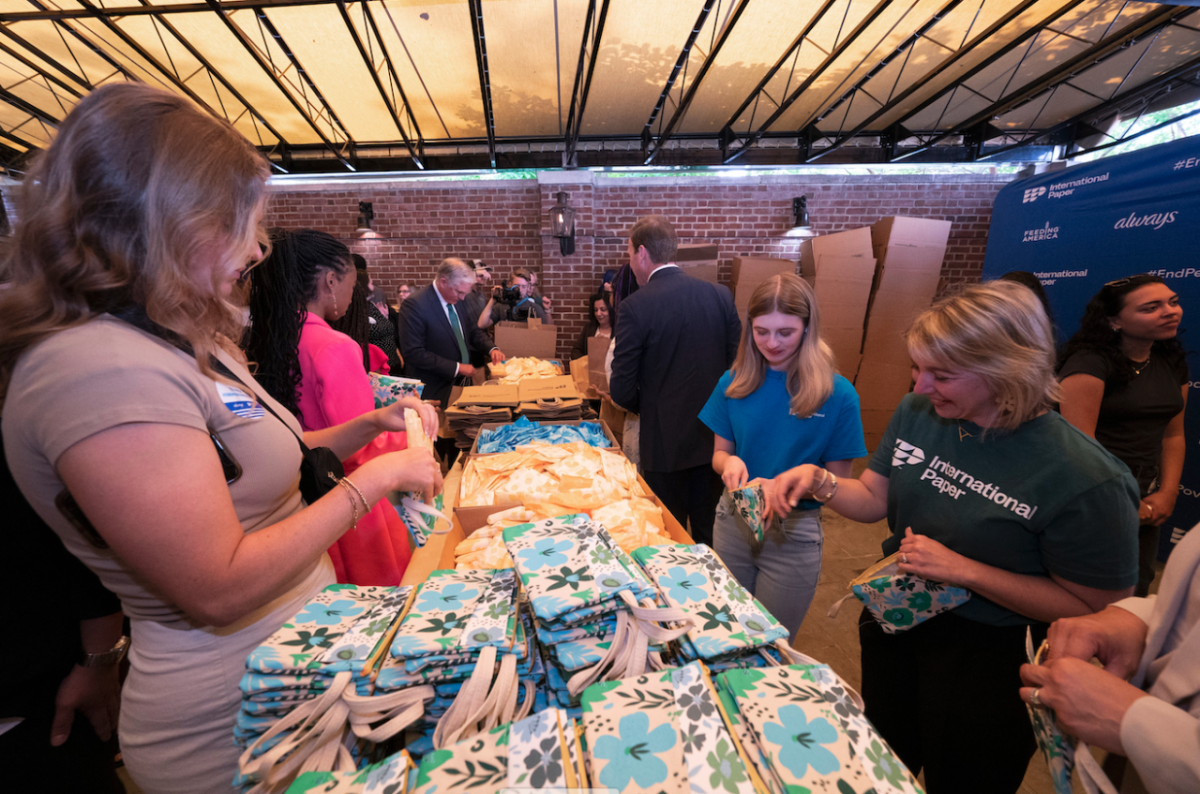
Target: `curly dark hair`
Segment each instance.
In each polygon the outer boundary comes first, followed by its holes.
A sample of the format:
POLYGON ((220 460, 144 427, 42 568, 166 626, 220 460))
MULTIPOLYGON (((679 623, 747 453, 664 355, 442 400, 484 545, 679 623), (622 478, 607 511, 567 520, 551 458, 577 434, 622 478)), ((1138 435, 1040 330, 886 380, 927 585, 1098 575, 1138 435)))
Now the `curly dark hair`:
POLYGON ((369 341, 370 327, 369 300, 367 286, 371 279, 366 269, 356 269, 356 281, 350 305, 343 316, 330 325, 333 329, 345 334, 355 341, 361 349, 364 369, 370 373, 369 341))
POLYGON ((243 344, 248 359, 256 364, 255 377, 269 394, 295 415, 299 416, 298 398, 301 379, 298 350, 302 327, 307 314, 306 305, 317 297, 320 278, 325 271, 346 274, 352 267, 349 248, 329 234, 311 229, 289 230, 273 229, 270 234, 272 249, 270 255, 251 271, 249 300, 250 322, 243 344))
MULTIPOLYGON (((1124 307, 1126 296, 1137 289, 1152 284, 1165 284, 1163 278, 1150 274, 1140 274, 1108 283, 1098 291, 1087 304, 1079 329, 1062 348, 1057 367, 1058 372, 1073 354, 1082 351, 1094 351, 1106 357, 1116 374, 1116 385, 1128 383, 1137 375, 1131 360, 1120 351, 1120 331, 1114 331, 1110 323, 1110 318, 1115 317, 1124 307)), ((1152 355, 1157 353, 1174 367, 1186 356, 1186 350, 1177 337, 1172 339, 1155 341, 1151 349, 1152 355)))

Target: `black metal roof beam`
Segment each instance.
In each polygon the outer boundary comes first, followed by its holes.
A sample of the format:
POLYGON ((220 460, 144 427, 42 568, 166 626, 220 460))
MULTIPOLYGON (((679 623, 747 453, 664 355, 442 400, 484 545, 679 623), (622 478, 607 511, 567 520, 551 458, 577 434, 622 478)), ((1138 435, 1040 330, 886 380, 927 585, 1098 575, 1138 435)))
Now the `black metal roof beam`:
POLYGON ((0 99, 21 111, 37 119, 42 122, 57 127, 62 121, 36 106, 5 89, 0 88, 0 99))
POLYGON ((581 45, 568 120, 566 138, 566 149, 563 155, 563 166, 568 167, 573 165, 584 114, 597 59, 599 47, 603 34, 610 0, 603 0, 597 16, 596 9, 596 0, 590 0, 581 41, 581 45), (591 49, 588 48, 589 34, 591 35, 591 49), (587 64, 586 75, 583 69, 586 58, 587 64))
POLYGON ((1110 113, 1141 99, 1147 106, 1162 88, 1181 82, 1192 76, 1200 76, 1200 56, 1186 63, 1148 82, 1133 88, 1121 95, 1113 97, 1102 104, 1082 112, 1067 120, 1040 131, 1018 143, 989 151, 979 159, 984 160, 1033 143, 1040 139, 1052 136, 1069 129, 1076 124, 1083 123, 1095 126, 1093 122, 1106 117, 1110 113))
MULTIPOLYGON (((222 116, 201 97, 186 85, 173 65, 169 66, 163 64, 154 56, 144 48, 132 37, 123 31, 111 17, 99 17, 99 21, 142 58, 154 66, 174 87, 212 115, 218 117, 222 116)), ((78 0, 85 8, 96 8, 89 0, 78 0)))
POLYGON ((705 0, 691 31, 685 41, 656 103, 644 128, 649 135, 655 121, 661 112, 679 75, 690 56, 691 50, 698 36, 705 24, 713 6, 717 0, 705 0))
POLYGON ((355 145, 349 132, 329 103, 291 50, 286 41, 274 26, 263 9, 256 12, 256 19, 259 24, 276 42, 302 82, 301 88, 307 102, 307 94, 310 90, 316 98, 324 114, 328 116, 332 127, 340 131, 349 146, 355 145))
POLYGON ((0 130, 0 138, 11 141, 24 147, 29 150, 37 150, 41 147, 29 141, 23 139, 14 133, 1 129, 0 130))
MULTIPOLYGON (((660 134, 654 149, 644 161, 648 166, 672 137, 675 129, 688 109, 701 83, 720 52, 743 12, 749 4, 749 0, 739 0, 737 7, 731 12, 723 29, 691 83, 665 128, 660 134)), ((656 115, 660 110, 670 87, 670 81, 655 110, 656 115)), ((649 129, 654 120, 654 114, 645 127, 649 129)), ((702 25, 698 25, 693 32, 693 36, 697 33, 702 25)))
POLYGON ((757 131, 751 131, 739 149, 726 158, 726 164, 738 158, 748 150, 776 120, 780 118, 791 106, 848 48, 876 20, 889 4, 889 0, 880 0, 875 6, 843 40, 837 44, 830 53, 797 87, 776 109, 757 131))
MULTIPOLYGON (((1025 0, 940 63, 932 67, 920 78, 857 125, 849 132, 843 133, 827 148, 809 158, 806 162, 812 162, 835 151, 907 100, 931 81, 942 75, 960 59, 967 56, 980 44, 985 41, 1037 3, 1040 0, 1025 0)), ((1017 46, 1041 28, 1034 27, 1012 42, 1004 46, 1000 52, 987 60, 988 64, 1017 46)), ((931 103, 942 94, 937 94, 908 114, 909 118, 931 103)), ((977 65, 955 84, 959 84, 983 68, 977 65)), ((1052 18, 1056 19, 1058 15, 1084 0, 1075 0, 1052 18)))
MULTIPOLYGON (((95 18, 115 18, 131 16, 156 15, 205 12, 211 9, 207 2, 193 2, 172 5, 146 6, 131 6, 108 8, 94 6, 90 8, 51 9, 38 5, 40 10, 31 12, 10 12, 0 13, 0 24, 23 21, 60 21, 72 19, 95 18)), ((273 7, 290 7, 316 5, 327 5, 330 0, 231 0, 222 5, 231 11, 242 9, 257 9, 273 7)))
POLYGON ((1154 132, 1200 114, 1200 109, 1195 109, 1169 120, 1145 129, 1131 135, 1127 135, 1118 140, 1110 142, 1086 149, 1065 154, 1067 159, 1107 149, 1135 139, 1147 134, 1154 132))
POLYGON ((373 36, 380 46, 381 53, 395 87, 399 94, 406 115, 415 139, 416 156, 414 161, 418 168, 424 169, 423 136, 408 99, 383 40, 373 14, 368 10, 366 0, 362 4, 364 17, 373 36))
POLYGON ((1143 36, 1156 33, 1161 27, 1169 25, 1175 17, 1194 12, 1195 8, 1187 7, 1160 6, 1123 28, 1110 38, 1102 40, 1081 54, 1068 60, 1035 80, 1021 87, 1007 98, 1002 96, 992 105, 955 125, 956 129, 942 133, 923 146, 899 156, 897 160, 906 159, 928 148, 953 135, 961 134, 961 130, 970 128, 983 121, 988 121, 1049 88, 1071 77, 1085 67, 1105 58, 1143 36))
MULTIPOLYGON (((162 25, 206 70, 211 79, 218 81, 246 110, 274 136, 280 145, 287 145, 284 137, 225 77, 222 73, 215 69, 205 56, 185 38, 170 21, 160 17, 155 17, 156 23, 162 25)), ((140 0, 144 6, 149 6, 149 0, 140 0)))
POLYGON ((481 0, 468 0, 476 59, 488 142, 490 166, 493 170, 496 166, 495 133, 493 110, 483 17, 481 0))
MULTIPOLYGON (((896 87, 907 66, 917 42, 926 37, 930 30, 939 23, 963 1, 952 0, 916 31, 902 42, 893 52, 885 57, 853 86, 845 92, 834 102, 824 109, 812 123, 805 126, 802 131, 811 132, 817 123, 834 111, 843 103, 856 97, 859 92, 864 93, 882 107, 890 102, 896 87), (866 91, 866 85, 902 54, 905 59, 896 76, 896 80, 887 99, 881 101, 866 91)), ((805 160, 818 159, 838 147, 832 146, 805 160)), ((986 0, 979 0, 981 9, 986 0)), ((950 49, 937 42, 933 42, 946 49, 950 49)), ((952 50, 951 56, 960 51, 952 50)), ((844 134, 840 128, 837 135, 844 134)), ((1028 4, 1037 0, 1026 0, 1028 4)), ((853 135, 845 137, 847 141, 853 135)), ((846 117, 850 116, 848 109, 846 117)), ((858 131, 865 128, 861 126, 858 131)))
POLYGON ((744 111, 751 105, 783 66, 792 56, 810 34, 813 29, 823 18, 837 0, 824 0, 823 4, 772 66, 765 74, 746 98, 733 113, 722 129, 730 130, 744 111))
POLYGON ((309 113, 292 94, 280 78, 273 64, 266 59, 242 29, 228 18, 219 0, 208 0, 209 9, 215 11, 226 27, 241 44, 250 56, 254 59, 273 82, 278 90, 283 94, 314 131, 328 150, 349 170, 355 170, 353 166, 328 137, 309 113))
POLYGON ((95 87, 85 76, 78 74, 41 50, 11 30, 9 26, 0 23, 0 33, 7 37, 72 79, 89 91, 95 87))
MULTIPOLYGON (((128 81, 141 82, 130 70, 88 39, 81 33, 62 20, 54 23, 57 28, 68 32, 85 47, 110 65, 124 76, 128 81)), ((33 5, 41 10, 45 10, 45 6, 38 0, 27 0, 33 5)))
MULTIPOLYGON (((903 20, 917 5, 918 1, 914 0, 907 10, 889 29, 874 47, 856 64, 850 69, 834 91, 840 91, 850 76, 856 72, 886 37, 890 35, 903 20)), ((848 91, 840 96, 834 103, 828 106, 820 107, 809 115, 798 128, 802 130, 813 125, 839 105, 849 96, 858 92, 848 91)), ((929 27, 940 19, 934 19, 907 40, 913 42, 929 27)), ((937 16, 939 17, 951 10, 958 4, 959 0, 950 0, 949 5, 943 7, 937 16)), ((899 54, 900 50, 896 50, 892 55, 885 56, 885 61, 890 61, 892 57, 899 54)), ((875 69, 881 69, 886 63, 880 63, 875 69)), ((859 83, 859 89, 866 93, 859 83)))
POLYGON ((345 25, 359 52, 364 64, 370 73, 377 89, 395 124, 397 129, 409 151, 414 164, 422 170, 424 166, 405 130, 402 122, 381 80, 373 62, 347 11, 344 0, 337 0, 336 4, 345 25))
POLYGON ((44 67, 36 64, 18 51, 0 41, 0 50, 35 72, 40 77, 48 82, 52 83, 77 98, 81 98, 84 94, 73 86, 61 79, 44 71, 44 67))

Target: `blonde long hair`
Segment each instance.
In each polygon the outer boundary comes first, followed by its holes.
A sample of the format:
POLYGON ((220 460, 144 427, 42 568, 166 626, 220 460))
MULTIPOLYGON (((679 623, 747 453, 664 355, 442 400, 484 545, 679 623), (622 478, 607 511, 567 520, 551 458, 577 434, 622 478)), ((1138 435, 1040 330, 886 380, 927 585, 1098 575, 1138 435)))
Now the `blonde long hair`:
POLYGON ((201 370, 210 375, 209 357, 219 346, 229 349, 240 330, 238 314, 207 279, 198 278, 197 263, 215 256, 234 256, 252 241, 267 242, 255 216, 264 199, 268 163, 232 125, 211 116, 176 94, 134 82, 103 86, 85 97, 63 122, 52 145, 36 158, 17 194, 18 220, 2 269, 12 287, 0 294, 0 400, 5 392, 18 358, 25 350, 57 332, 82 324, 98 314, 133 304, 143 306, 150 319, 186 338, 192 344, 201 370))
POLYGON ((753 340, 753 319, 776 312, 805 320, 805 330, 798 349, 788 364, 786 384, 790 398, 791 413, 804 419, 817 411, 828 399, 833 390, 834 358, 831 350, 820 338, 820 316, 815 295, 811 287, 802 279, 793 274, 779 274, 760 284, 752 294, 737 356, 733 366, 733 379, 725 394, 732 399, 741 399, 755 392, 762 384, 769 366, 753 340))
POLYGON ((1011 430, 1048 409, 1059 400, 1059 389, 1055 374, 1055 350, 1051 326, 1041 302, 1029 288, 1015 282, 996 280, 967 286, 941 299, 916 318, 906 335, 909 351, 944 367, 963 370, 977 375, 983 380, 996 401, 998 410, 996 429, 1011 430))

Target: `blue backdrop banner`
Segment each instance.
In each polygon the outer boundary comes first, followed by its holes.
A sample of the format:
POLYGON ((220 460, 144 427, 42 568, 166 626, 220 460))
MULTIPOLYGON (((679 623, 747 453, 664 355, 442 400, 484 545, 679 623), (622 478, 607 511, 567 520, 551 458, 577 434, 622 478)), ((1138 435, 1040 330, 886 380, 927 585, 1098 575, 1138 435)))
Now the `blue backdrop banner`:
POLYGON ((1200 365, 1200 333, 1186 334, 1187 327, 1200 327, 1200 246, 1197 241, 1200 221, 1200 135, 1014 182, 1001 190, 996 198, 982 276, 987 280, 1015 270, 1032 271, 1042 283, 1048 296, 1062 343, 1077 329, 1087 301, 1107 282, 1138 273, 1155 273, 1179 294, 1184 311, 1180 339, 1189 350, 1189 366, 1192 380, 1185 417, 1187 454, 1174 515, 1163 527, 1163 554, 1200 518, 1200 401, 1195 393, 1200 365))

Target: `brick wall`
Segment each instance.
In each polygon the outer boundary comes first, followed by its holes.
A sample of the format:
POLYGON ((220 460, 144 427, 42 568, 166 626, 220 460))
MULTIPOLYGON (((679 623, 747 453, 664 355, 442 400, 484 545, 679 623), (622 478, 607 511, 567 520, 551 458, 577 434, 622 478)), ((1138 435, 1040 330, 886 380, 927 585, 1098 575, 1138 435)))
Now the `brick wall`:
POLYGON ((675 224, 682 243, 717 243, 720 247, 720 279, 729 283, 733 255, 756 255, 798 259, 799 241, 781 236, 793 225, 792 198, 807 193, 811 224, 820 235, 866 225, 888 215, 907 215, 951 220, 953 224, 943 272, 943 284, 980 278, 993 199, 1010 176, 844 176, 724 178, 715 176, 627 178, 581 173, 544 173, 540 180, 497 180, 450 182, 374 181, 305 185, 274 182, 266 223, 287 228, 313 227, 334 233, 367 259, 376 282, 392 294, 400 281, 429 282, 438 263, 447 256, 484 260, 498 280, 518 265, 541 271, 542 292, 552 299, 561 357, 566 357, 587 319, 587 297, 596 290, 606 269, 620 267, 626 260, 626 234, 636 218, 649 213, 666 214, 675 224), (571 256, 561 256, 557 239, 549 235, 547 215, 558 191, 566 191, 576 212, 576 250, 571 256), (359 200, 374 202, 376 239, 360 240, 353 237, 359 200))

